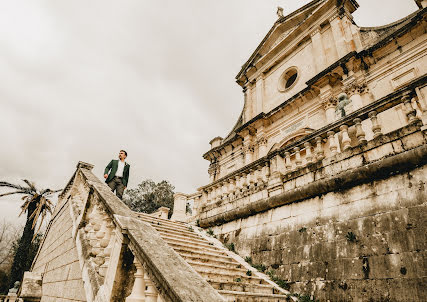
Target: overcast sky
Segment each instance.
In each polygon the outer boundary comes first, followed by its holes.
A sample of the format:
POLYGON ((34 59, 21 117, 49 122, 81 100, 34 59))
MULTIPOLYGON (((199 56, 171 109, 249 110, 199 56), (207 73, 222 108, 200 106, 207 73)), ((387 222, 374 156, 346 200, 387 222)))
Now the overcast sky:
MULTIPOLYGON (((169 180, 178 190, 189 194, 208 182, 207 163, 201 156, 210 148, 208 142, 215 136, 225 136, 236 122, 243 105, 243 94, 234 77, 276 20, 276 7, 283 6, 285 15, 309 2, 293 0, 241 0, 105 1, 4 1, 0 2, 0 180, 17 181, 22 178, 34 180, 40 187, 63 188, 71 176, 79 160, 95 164, 94 172, 101 178, 105 165, 123 149, 129 151, 128 161, 131 165, 129 187, 134 187, 144 179, 169 180)), ((358 0, 360 7, 353 15, 360 26, 383 25, 404 17, 418 8, 413 0, 358 0)), ((0 198, 0 218, 15 219, 19 209, 20 199, 0 198)))

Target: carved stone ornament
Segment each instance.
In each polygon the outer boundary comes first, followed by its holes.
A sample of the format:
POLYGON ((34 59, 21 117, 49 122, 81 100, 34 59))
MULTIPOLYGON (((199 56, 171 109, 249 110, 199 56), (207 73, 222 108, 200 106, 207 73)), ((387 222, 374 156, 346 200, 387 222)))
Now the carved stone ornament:
POLYGON ((242 152, 245 154, 250 152, 254 152, 254 144, 246 144, 248 145, 244 145, 242 148, 242 152))
POLYGON ((266 145, 267 143, 267 138, 263 136, 259 138, 257 142, 258 142, 259 145, 266 145))
POLYGON ((325 110, 330 108, 334 108, 336 106, 337 102, 337 100, 333 97, 329 97, 328 99, 324 100, 322 104, 323 104, 325 110))
POLYGON ((345 87, 343 90, 349 97, 353 96, 355 94, 359 94, 359 95, 369 91, 368 87, 366 82, 362 82, 358 83, 353 82, 345 87))

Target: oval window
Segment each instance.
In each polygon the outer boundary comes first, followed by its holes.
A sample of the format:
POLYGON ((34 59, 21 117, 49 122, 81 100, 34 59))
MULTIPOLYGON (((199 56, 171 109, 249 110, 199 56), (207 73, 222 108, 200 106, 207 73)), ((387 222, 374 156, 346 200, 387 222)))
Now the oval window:
POLYGON ((283 91, 282 92, 290 89, 296 82, 298 78, 298 72, 296 68, 294 67, 287 69, 282 75, 279 80, 279 86, 278 84, 279 91, 283 91))

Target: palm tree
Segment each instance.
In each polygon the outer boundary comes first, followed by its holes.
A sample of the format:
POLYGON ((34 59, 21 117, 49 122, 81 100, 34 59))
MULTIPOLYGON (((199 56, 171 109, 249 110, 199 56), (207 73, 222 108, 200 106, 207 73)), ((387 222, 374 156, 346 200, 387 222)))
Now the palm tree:
POLYGON ((10 276, 10 286, 13 286, 13 283, 22 279, 24 272, 30 268, 32 260, 30 253, 34 240, 36 237, 48 212, 52 214, 53 205, 49 198, 55 193, 61 191, 48 189, 38 190, 33 182, 24 179, 25 186, 18 185, 7 182, 0 181, 0 188, 11 188, 13 191, 1 194, 0 197, 17 194, 23 195, 22 199, 24 202, 21 206, 22 211, 19 216, 26 212, 27 213, 26 222, 23 233, 19 241, 14 258, 10 276), (37 231, 35 231, 37 225, 37 231))

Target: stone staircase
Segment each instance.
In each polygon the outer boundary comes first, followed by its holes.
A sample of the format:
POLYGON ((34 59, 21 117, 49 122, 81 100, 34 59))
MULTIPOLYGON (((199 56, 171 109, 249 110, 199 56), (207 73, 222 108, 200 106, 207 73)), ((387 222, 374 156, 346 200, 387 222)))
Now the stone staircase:
POLYGON ((259 272, 244 261, 241 257, 222 246, 218 240, 208 236, 202 231, 185 223, 168 220, 151 216, 147 214, 138 213, 138 216, 142 221, 150 223, 157 231, 165 242, 170 246, 200 275, 228 301, 241 302, 239 301, 267 302, 288 301, 297 300, 293 297, 289 298, 289 292, 281 288, 270 280, 267 276, 259 272), (248 271, 252 272, 247 275, 248 271))

